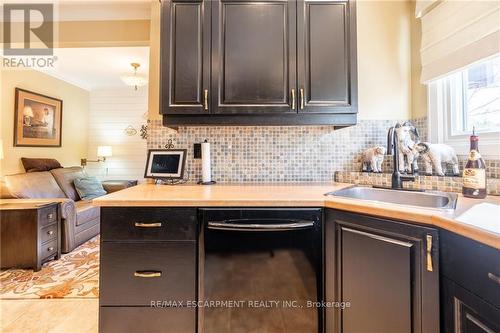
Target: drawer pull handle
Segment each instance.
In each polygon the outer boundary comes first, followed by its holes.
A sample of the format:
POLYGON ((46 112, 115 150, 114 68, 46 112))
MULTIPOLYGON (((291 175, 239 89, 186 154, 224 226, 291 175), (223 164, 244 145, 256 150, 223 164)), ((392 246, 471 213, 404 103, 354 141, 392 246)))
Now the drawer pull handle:
POLYGON ((55 232, 51 230, 46 233, 49 235, 53 235, 54 233, 55 232))
POLYGON ((47 251, 49 251, 49 252, 54 250, 54 247, 49 247, 48 246, 47 251))
POLYGON ((498 277, 498 276, 494 274, 489 272, 488 274, 488 278, 494 282, 500 285, 500 277, 498 277))
POLYGON ((137 271, 133 273, 135 277, 146 278, 155 278, 163 276, 161 271, 137 271))
POLYGON ((47 216, 48 219, 51 220, 53 219, 54 215, 53 213, 49 213, 47 216))
POLYGON ((300 109, 303 110, 304 108, 304 90, 302 87, 300 90, 300 109))
POLYGON ((204 92, 204 110, 208 110, 208 89, 205 89, 204 92))
POLYGON ((427 244, 427 271, 432 272, 433 270, 432 248, 432 246, 433 239, 432 235, 428 235, 426 236, 427 244))
POLYGON ((161 222, 153 223, 147 223, 135 222, 135 227, 146 228, 150 228, 161 227, 162 225, 162 223, 161 222))

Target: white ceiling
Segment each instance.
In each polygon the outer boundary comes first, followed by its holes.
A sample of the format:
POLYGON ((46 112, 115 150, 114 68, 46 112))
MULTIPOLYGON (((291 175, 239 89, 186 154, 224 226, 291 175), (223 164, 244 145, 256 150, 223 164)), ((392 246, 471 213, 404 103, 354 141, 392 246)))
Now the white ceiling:
POLYGON ((47 69, 41 70, 45 73, 87 90, 107 88, 125 87, 125 84, 121 81, 120 76, 133 74, 133 69, 129 63, 137 62, 141 65, 138 71, 139 74, 148 75, 149 66, 149 47, 101 47, 99 48, 64 48, 54 49, 54 54, 57 58, 54 69, 47 69))

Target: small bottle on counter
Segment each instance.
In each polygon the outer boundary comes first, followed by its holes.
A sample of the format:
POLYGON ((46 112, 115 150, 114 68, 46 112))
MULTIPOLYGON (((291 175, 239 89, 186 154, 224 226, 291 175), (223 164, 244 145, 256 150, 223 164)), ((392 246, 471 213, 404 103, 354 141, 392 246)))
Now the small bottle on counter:
POLYGON ((473 127, 473 132, 470 138, 470 150, 467 162, 463 172, 463 187, 462 192, 465 197, 476 198, 480 199, 485 198, 487 194, 486 185, 486 170, 485 163, 478 150, 478 145, 479 137, 475 134, 475 130, 473 127))

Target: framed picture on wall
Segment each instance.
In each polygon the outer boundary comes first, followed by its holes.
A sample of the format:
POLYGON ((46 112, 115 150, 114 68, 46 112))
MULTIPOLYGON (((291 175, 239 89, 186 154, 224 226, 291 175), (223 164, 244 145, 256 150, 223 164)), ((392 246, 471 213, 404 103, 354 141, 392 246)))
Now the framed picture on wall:
POLYGON ((14 146, 39 147, 61 147, 62 139, 62 111, 63 101, 59 99, 18 88, 15 88, 14 146))

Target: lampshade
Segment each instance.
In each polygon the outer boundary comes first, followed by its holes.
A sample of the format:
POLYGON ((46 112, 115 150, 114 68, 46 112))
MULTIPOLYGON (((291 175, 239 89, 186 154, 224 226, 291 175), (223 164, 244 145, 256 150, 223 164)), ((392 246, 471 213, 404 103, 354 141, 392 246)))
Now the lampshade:
POLYGON ((133 74, 135 75, 127 75, 121 76, 122 81, 128 86, 139 87, 146 85, 148 82, 148 80, 146 76, 138 74, 133 74))
POLYGON ((0 140, 0 160, 4 158, 3 147, 3 140, 0 140))
POLYGON ((34 114, 32 108, 29 106, 25 106, 23 109, 23 115, 29 117, 34 117, 34 114))
POLYGON ((97 156, 100 157, 108 157, 112 156, 112 147, 110 146, 98 146, 97 151, 97 156))

